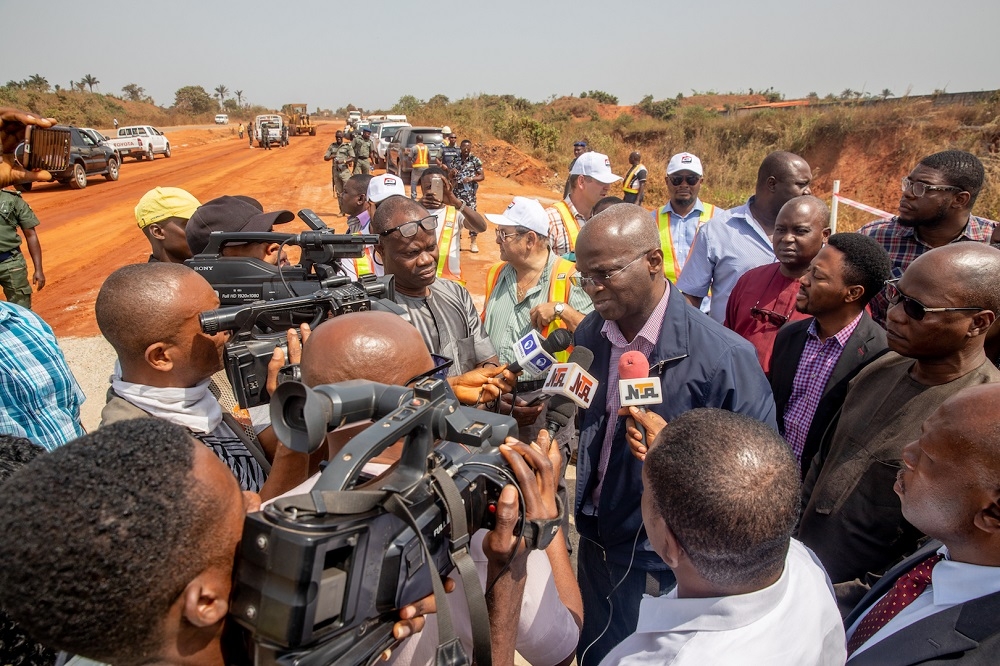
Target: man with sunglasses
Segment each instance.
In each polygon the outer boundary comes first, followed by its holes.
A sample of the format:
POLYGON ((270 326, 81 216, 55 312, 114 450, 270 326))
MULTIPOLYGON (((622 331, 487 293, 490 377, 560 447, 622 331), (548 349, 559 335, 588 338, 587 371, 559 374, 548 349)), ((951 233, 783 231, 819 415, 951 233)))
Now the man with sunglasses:
MULTIPOLYGON (((666 278, 675 284, 686 262, 697 233, 716 213, 716 206, 701 201, 698 195, 703 182, 703 166, 701 160, 691 153, 684 152, 673 155, 668 162, 666 169, 666 184, 669 196, 668 202, 654 213, 658 225, 665 262, 664 266, 666 278)), ((710 297, 706 297, 700 306, 703 312, 709 312, 710 297)))
POLYGON ((784 151, 775 151, 765 157, 758 170, 755 193, 744 205, 719 213, 698 231, 683 269, 676 284, 692 305, 700 307, 705 297, 711 292, 710 316, 720 323, 724 323, 728 298, 738 279, 750 269, 776 261, 771 240, 777 215, 784 204, 793 198, 810 194, 811 171, 807 162, 797 155, 784 151))
POLYGON ((919 436, 923 420, 950 397, 968 386, 1000 382, 1000 373, 985 356, 984 341, 1000 307, 1000 251, 979 243, 956 243, 937 248, 918 257, 898 280, 888 280, 887 340, 890 351, 864 368, 850 384, 835 430, 822 441, 803 485, 803 512, 797 536, 819 556, 836 586, 842 610, 848 610, 857 602, 871 576, 879 576, 903 556, 914 550, 922 534, 905 520, 893 488, 904 445, 919 436))
POLYGON ((739 334, 753 344, 764 372, 769 377, 773 344, 780 328, 787 322, 802 319, 808 316, 797 311, 795 306, 799 288, 799 279, 807 270, 811 262, 825 244, 830 235, 829 221, 830 210, 822 200, 809 195, 790 200, 784 205, 776 218, 772 242, 778 262, 751 269, 738 280, 728 300, 724 326, 739 334))
POLYGON ((618 368, 619 360, 626 351, 639 351, 649 360, 651 373, 661 378, 662 402, 647 408, 667 422, 694 408, 711 407, 742 413, 775 428, 774 402, 752 345, 691 307, 665 277, 658 228, 647 210, 624 202, 607 209, 581 229, 577 251, 577 270, 572 279, 591 297, 595 309, 575 330, 575 344, 591 350, 595 357, 590 370, 599 383, 591 406, 581 413, 575 513, 580 538, 578 576, 584 601, 584 624, 577 656, 581 666, 596 665, 612 648, 636 630, 641 595, 666 593, 674 584, 674 574, 653 551, 643 529, 640 504, 642 462, 632 454, 626 439, 626 419, 621 417, 618 368))
POLYGON ((439 237, 439 219, 418 203, 401 196, 391 196, 380 204, 372 221, 372 231, 381 237, 375 248, 377 256, 381 256, 386 274, 395 277, 395 301, 409 312, 412 323, 422 335, 430 352, 456 360, 449 375, 460 375, 474 368, 499 363, 494 347, 486 333, 471 295, 461 284, 452 280, 438 278, 440 252, 439 237))
POLYGON ((565 197, 546 210, 550 226, 549 237, 553 252, 558 255, 568 255, 575 251, 576 238, 581 228, 592 215, 593 206, 608 194, 611 185, 623 178, 613 174, 608 156, 594 152, 584 152, 575 159, 569 175, 569 192, 565 197))
MULTIPOLYGON (((997 222, 972 215, 972 209, 984 183, 985 177, 984 167, 978 158, 966 151, 948 150, 924 157, 908 176, 902 179, 902 194, 898 208, 898 215, 888 220, 877 220, 864 225, 858 232, 874 237, 886 250, 892 261, 893 277, 900 277, 913 260, 930 250, 955 242, 970 241, 987 243, 1000 241, 1000 229, 997 222)), ((877 295, 870 305, 873 318, 886 327, 887 294, 883 292, 877 295)))

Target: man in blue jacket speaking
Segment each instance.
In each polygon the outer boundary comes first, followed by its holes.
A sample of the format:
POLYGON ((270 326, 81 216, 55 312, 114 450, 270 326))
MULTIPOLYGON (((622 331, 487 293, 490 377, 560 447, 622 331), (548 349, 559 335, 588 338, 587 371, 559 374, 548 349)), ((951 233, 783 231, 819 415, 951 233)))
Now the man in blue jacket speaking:
POLYGON ((626 439, 626 418, 620 415, 618 359, 627 351, 639 351, 649 360, 650 374, 661 379, 663 402, 647 408, 668 422, 690 409, 702 407, 720 408, 750 416, 776 429, 772 392, 750 344, 689 305, 683 295, 664 278, 663 256, 656 224, 639 205, 616 205, 588 221, 577 240, 577 271, 571 279, 584 288, 593 301, 595 309, 575 331, 575 344, 590 349, 595 356, 590 371, 600 383, 590 407, 581 414, 575 514, 580 540, 578 574, 584 601, 584 624, 578 651, 579 666, 596 666, 611 649, 635 630, 642 593, 661 595, 675 585, 673 573, 651 547, 642 524, 640 501, 643 489, 641 477, 642 462, 632 454, 626 439))

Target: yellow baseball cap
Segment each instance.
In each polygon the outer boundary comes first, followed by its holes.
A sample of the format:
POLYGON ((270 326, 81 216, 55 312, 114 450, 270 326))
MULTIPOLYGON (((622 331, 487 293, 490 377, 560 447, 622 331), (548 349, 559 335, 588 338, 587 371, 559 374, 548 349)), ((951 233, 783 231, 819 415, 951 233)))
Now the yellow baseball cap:
POLYGON ((193 195, 183 189, 172 187, 157 187, 145 194, 140 200, 135 209, 136 221, 141 230, 152 224, 157 223, 172 217, 178 217, 186 220, 190 218, 201 204, 193 195))

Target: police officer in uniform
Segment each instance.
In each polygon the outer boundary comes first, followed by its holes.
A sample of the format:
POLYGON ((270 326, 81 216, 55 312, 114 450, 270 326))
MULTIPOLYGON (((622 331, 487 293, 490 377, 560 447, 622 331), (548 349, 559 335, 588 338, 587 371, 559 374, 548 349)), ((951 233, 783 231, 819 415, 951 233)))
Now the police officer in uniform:
POLYGON ((450 179, 454 179, 455 171, 454 173, 455 165, 460 156, 460 148, 456 145, 457 135, 451 131, 451 127, 445 126, 442 130, 443 137, 447 140, 447 144, 443 146, 437 159, 438 165, 443 166, 450 179))
POLYGON ((351 155, 354 159, 353 175, 361 174, 368 175, 372 173, 370 158, 373 149, 373 145, 370 139, 371 132, 370 128, 366 127, 362 130, 360 137, 356 134, 350 145, 351 155))
POLYGON ((324 156, 325 161, 333 161, 332 168, 332 177, 334 190, 340 211, 340 215, 344 216, 342 202, 345 184, 352 174, 348 165, 351 159, 349 146, 343 142, 344 136, 343 132, 338 130, 335 135, 335 142, 330 144, 324 156))
POLYGON ((18 227, 22 230, 34 268, 33 282, 39 291, 43 288, 46 281, 42 267, 42 251, 34 228, 39 224, 39 220, 18 192, 0 189, 0 283, 7 301, 27 308, 31 308, 31 299, 32 287, 27 278, 27 268, 26 261, 20 249, 21 239, 17 232, 18 227))

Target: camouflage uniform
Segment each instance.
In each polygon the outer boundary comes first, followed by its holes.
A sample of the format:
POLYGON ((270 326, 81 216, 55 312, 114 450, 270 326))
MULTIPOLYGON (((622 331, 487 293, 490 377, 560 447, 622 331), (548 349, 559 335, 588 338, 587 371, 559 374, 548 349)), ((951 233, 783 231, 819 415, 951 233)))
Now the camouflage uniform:
MULTIPOLYGON (((335 142, 330 144, 324 157, 333 160, 332 167, 332 177, 335 194, 339 205, 341 204, 345 185, 347 181, 352 175, 348 163, 351 158, 349 144, 343 142, 339 144, 335 142)), ((343 214, 342 207, 339 212, 343 214)))
POLYGON ((0 190, 0 283, 7 301, 27 308, 31 308, 31 285, 29 280, 26 261, 20 250, 21 239, 16 228, 31 229, 39 225, 39 220, 18 192, 0 190))
POLYGON ((362 134, 356 133, 350 144, 351 155, 354 159, 354 174, 364 174, 366 175, 371 173, 371 166, 370 157, 374 149, 371 139, 365 139, 362 134))

